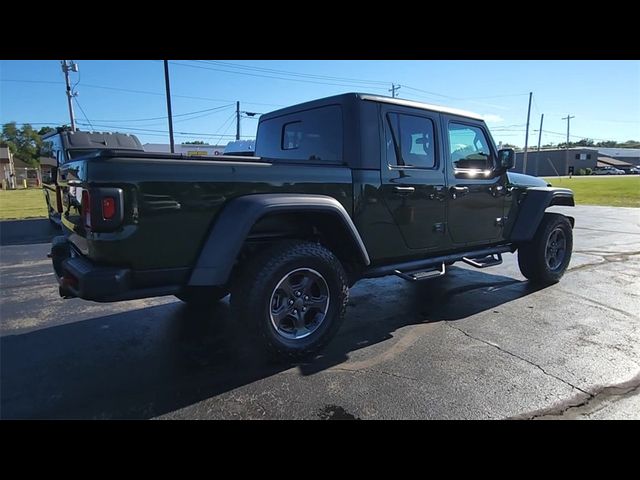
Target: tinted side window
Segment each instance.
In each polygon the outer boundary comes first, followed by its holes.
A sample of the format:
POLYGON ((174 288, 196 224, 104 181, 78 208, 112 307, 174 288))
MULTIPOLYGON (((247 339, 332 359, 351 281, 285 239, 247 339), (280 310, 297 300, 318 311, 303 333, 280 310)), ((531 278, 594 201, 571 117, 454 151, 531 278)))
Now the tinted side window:
MULTIPOLYGON (((436 167, 434 131, 434 126, 431 119, 419 116, 392 113, 388 113, 387 118, 388 124, 392 130, 395 147, 395 151, 399 153, 398 164, 408 166, 430 169, 436 167)), ((389 153, 389 146, 387 150, 389 153)))
POLYGON ((484 133, 480 128, 472 126, 454 123, 449 123, 449 130, 450 159, 455 169, 463 169, 488 170, 493 168, 493 162, 488 142, 484 133))
POLYGON ((53 136, 43 141, 43 147, 42 145, 41 156, 53 158, 57 160, 58 164, 64 163, 64 157, 61 151, 62 149, 59 137, 57 136, 53 136))
POLYGON ((256 155, 265 158, 317 162, 328 162, 337 163, 342 161, 343 141, 343 132, 342 111, 340 106, 332 105, 280 117, 261 122, 256 144, 256 155))

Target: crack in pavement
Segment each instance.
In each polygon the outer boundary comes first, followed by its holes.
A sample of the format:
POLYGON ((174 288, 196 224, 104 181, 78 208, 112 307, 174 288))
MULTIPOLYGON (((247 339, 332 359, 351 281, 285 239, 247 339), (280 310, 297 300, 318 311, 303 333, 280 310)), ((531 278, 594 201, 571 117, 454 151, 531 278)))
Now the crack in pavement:
POLYGON ((629 232, 613 230, 600 229, 587 227, 579 226, 573 228, 575 229, 579 229, 591 231, 610 233, 628 234, 633 235, 640 235, 640 232, 629 232))
POLYGON ((593 396, 590 392, 586 391, 555 375, 546 371, 543 367, 519 355, 505 349, 496 344, 474 336, 460 328, 452 325, 448 322, 444 322, 447 326, 460 332, 470 338, 495 348, 502 352, 507 354, 527 363, 532 366, 536 367, 546 375, 555 379, 588 396, 593 396))
POLYGON ((628 252, 608 252, 592 250, 574 250, 573 253, 577 253, 595 256, 602 258, 602 262, 584 264, 573 267, 567 269, 568 272, 572 272, 596 266, 602 265, 606 263, 616 263, 628 261, 634 256, 640 255, 640 251, 628 252))
POLYGON ((593 299, 594 298, 589 297, 567 290, 563 288, 557 288, 557 290, 563 293, 580 298, 586 302, 603 309, 613 311, 621 314, 636 321, 639 317, 626 311, 606 304, 593 299))
POLYGON ((574 253, 580 253, 600 256, 608 261, 615 262, 623 261, 628 260, 630 256, 640 255, 640 251, 624 252, 616 252, 600 250, 575 250, 574 253), (609 259, 609 257, 615 257, 615 259, 609 259))
POLYGON ((415 382, 419 381, 419 379, 412 377, 402 375, 377 369, 369 368, 349 368, 334 366, 327 370, 329 371, 333 371, 353 373, 361 374, 372 373, 378 373, 402 379, 410 380, 415 382))
POLYGON ((619 397, 613 401, 617 401, 632 396, 640 392, 640 372, 628 381, 600 387, 592 394, 588 397, 576 398, 569 399, 544 409, 509 417, 509 419, 528 420, 550 418, 575 418, 583 414, 588 417, 607 407, 609 401, 615 397, 619 397))
POLYGON ((411 377, 398 374, 381 370, 371 370, 371 371, 394 377, 413 381, 418 381, 418 379, 411 377))

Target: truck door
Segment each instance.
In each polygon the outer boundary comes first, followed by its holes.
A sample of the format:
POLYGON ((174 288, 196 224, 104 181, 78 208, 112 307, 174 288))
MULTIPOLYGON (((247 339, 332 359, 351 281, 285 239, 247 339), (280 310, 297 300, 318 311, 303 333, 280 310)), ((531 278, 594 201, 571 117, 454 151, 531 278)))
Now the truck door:
POLYGON ((497 156, 494 145, 483 124, 479 122, 470 122, 443 115, 443 127, 445 131, 447 174, 448 178, 447 201, 448 230, 453 244, 458 246, 488 243, 501 240, 504 220, 503 216, 505 185, 503 175, 494 175, 497 156))
POLYGON ((439 113, 382 105, 381 109, 384 128, 384 140, 381 170, 381 181, 384 200, 401 232, 408 249, 438 249, 444 247, 445 235, 445 200, 446 194, 439 136, 439 113))

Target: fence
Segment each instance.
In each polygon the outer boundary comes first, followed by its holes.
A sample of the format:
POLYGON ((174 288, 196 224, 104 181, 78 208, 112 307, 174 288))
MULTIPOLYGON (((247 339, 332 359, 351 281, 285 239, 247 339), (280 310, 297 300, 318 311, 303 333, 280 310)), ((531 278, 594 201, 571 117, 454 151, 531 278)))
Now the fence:
POLYGON ((8 165, 3 165, 2 189, 14 189, 37 188, 42 187, 42 174, 40 168, 28 167, 15 167, 13 176, 11 173, 8 165))

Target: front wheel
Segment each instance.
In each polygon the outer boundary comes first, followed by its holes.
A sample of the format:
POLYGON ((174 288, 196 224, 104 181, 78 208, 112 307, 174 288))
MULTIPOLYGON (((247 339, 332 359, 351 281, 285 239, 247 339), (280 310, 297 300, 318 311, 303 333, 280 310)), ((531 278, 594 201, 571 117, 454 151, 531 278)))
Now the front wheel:
POLYGON ((267 249, 248 262, 232 289, 231 304, 238 318, 254 333, 259 343, 271 356, 281 359, 294 360, 311 356, 325 346, 338 330, 343 320, 348 299, 348 280, 340 261, 326 248, 318 244, 300 241, 282 242, 267 249))
POLYGON ((551 213, 545 213, 536 233, 531 241, 519 246, 518 251, 518 263, 522 274, 528 279, 534 283, 546 285, 558 282, 565 272, 571 259, 573 241, 571 224, 565 215, 551 213))

